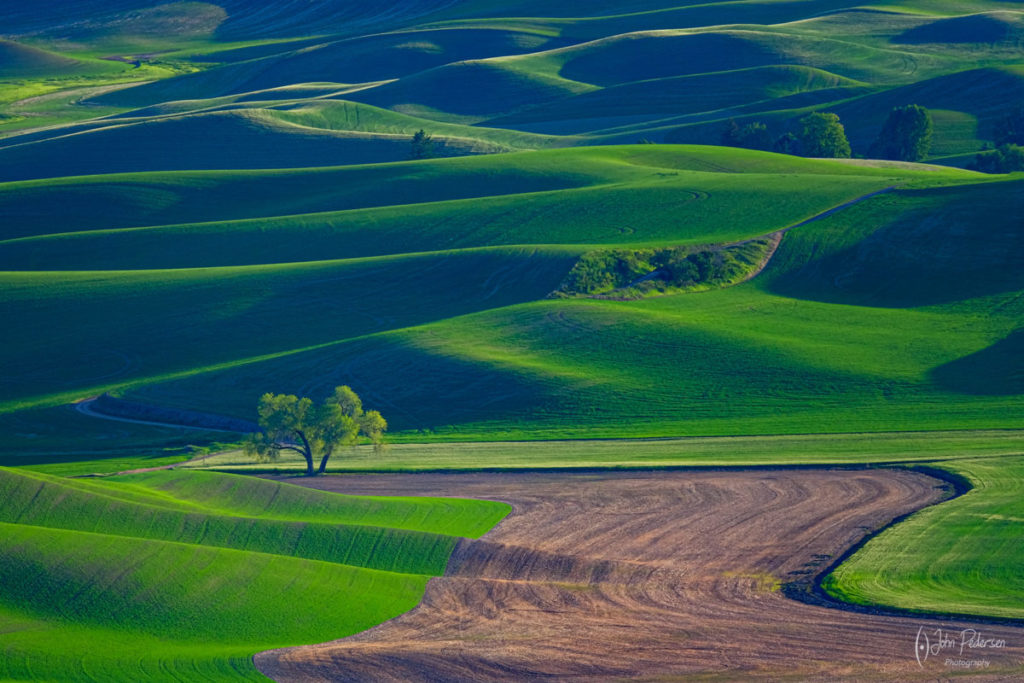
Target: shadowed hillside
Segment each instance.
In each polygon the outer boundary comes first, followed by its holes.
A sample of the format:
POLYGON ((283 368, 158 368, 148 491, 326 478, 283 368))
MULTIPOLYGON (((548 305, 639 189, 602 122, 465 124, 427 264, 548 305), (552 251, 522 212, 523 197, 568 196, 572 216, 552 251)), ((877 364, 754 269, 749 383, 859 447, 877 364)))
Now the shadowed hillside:
POLYGON ((26 78, 74 73, 84 68, 80 62, 47 51, 6 40, 0 40, 0 78, 8 78, 13 77, 26 78))
POLYGON ((1009 47, 1020 47, 1024 41, 1024 21, 1019 12, 994 12, 989 13, 942 19, 913 28, 895 37, 892 42, 912 44, 919 43, 982 44, 997 45, 1009 47))
MULTIPOLYGON (((30 331, 58 315, 74 334, 47 342, 68 363, 47 369, 31 363, 40 343, 20 344, 8 406, 48 405, 80 392, 123 387, 132 398, 153 404, 246 417, 261 386, 302 393, 349 382, 389 410, 396 430, 496 435, 611 435, 610 426, 643 404, 645 417, 616 428, 632 434, 723 433, 736 429, 815 431, 853 403, 861 406, 856 429, 924 427, 949 418, 937 405, 958 404, 958 425, 989 424, 1020 398, 1004 393, 981 402, 930 383, 930 370, 980 350, 1012 331, 1019 307, 1012 303, 971 333, 951 335, 978 297, 1011 301, 1019 289, 1018 232, 998 201, 1018 204, 1017 182, 988 183, 977 173, 834 163, 714 148, 640 145, 295 173, 291 181, 315 191, 305 207, 354 207, 329 213, 34 236, 0 243, 0 255, 10 263, 8 309, 30 331), (748 285, 696 295, 675 295, 640 301, 544 301, 581 253, 600 247, 718 243, 747 239, 792 226, 765 274, 748 285), (70 372, 96 347, 120 349, 104 372, 70 372), (814 215, 892 186, 909 188, 876 196, 805 226, 814 215), (909 340, 908 354, 892 356, 881 372, 872 357, 898 343, 892 335, 909 340), (444 187, 488 195, 469 200, 428 201, 444 187), (302 326, 251 334, 286 312, 302 326), (129 290, 134 293, 112 310, 121 322, 107 322, 106 306, 129 290), (135 344, 156 324, 161 330, 145 350, 135 344), (366 189, 329 192, 365 175, 366 189), (946 309, 904 314, 898 308, 941 304, 946 309), (844 340, 818 338, 821 328, 842 329, 844 340), (349 301, 339 293, 366 286, 366 294, 349 301), (444 387, 448 400, 443 406, 427 398, 444 387), (402 196, 421 203, 372 206, 402 196), (31 389, 45 376, 50 394, 31 389), (87 266, 135 270, 80 272, 87 266), (603 405, 609 390, 622 401, 603 405), (770 324, 748 311, 766 310, 770 324), (45 266, 66 271, 31 272, 45 266)), ((191 186, 233 188, 227 196, 272 181, 271 173, 149 176, 180 197, 162 215, 184 217, 201 210, 191 186)), ((12 184, 10 201, 42 200, 47 184, 12 184)), ((127 214, 146 184, 138 184, 121 205, 127 214)), ((63 181, 53 193, 80 187, 83 181, 63 181)))
POLYGON ((223 95, 249 92, 294 84, 301 73, 301 82, 368 83, 393 79, 457 61, 533 51, 545 48, 555 41, 550 37, 536 33, 481 29, 447 29, 441 30, 412 31, 375 35, 301 47, 296 50, 243 61, 233 60, 225 66, 98 97, 95 102, 127 106, 140 106, 173 100, 217 97, 223 95))

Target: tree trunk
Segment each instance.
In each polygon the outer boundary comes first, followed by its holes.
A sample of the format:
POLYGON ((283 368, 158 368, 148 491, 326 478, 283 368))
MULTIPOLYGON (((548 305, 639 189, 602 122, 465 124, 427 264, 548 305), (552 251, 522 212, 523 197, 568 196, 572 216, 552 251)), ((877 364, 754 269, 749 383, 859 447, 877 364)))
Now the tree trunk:
POLYGON ((302 443, 302 452, 307 464, 306 476, 315 476, 313 456, 310 445, 302 430, 296 430, 296 434, 300 439, 302 443))
POLYGON ((326 447, 324 455, 321 461, 318 469, 317 474, 324 474, 328 460, 334 447, 330 445, 326 447))

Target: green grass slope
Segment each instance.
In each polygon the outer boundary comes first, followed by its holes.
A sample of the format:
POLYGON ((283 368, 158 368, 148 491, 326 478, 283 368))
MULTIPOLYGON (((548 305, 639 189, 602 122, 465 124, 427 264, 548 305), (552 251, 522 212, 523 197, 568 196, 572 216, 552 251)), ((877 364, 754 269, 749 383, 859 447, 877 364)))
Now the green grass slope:
MULTIPOLYGON (((1014 232, 1007 222, 1004 242, 965 241, 943 221, 929 233, 902 235, 926 196, 952 207, 1008 195, 1003 185, 945 185, 983 180, 976 174, 848 165, 745 151, 648 145, 540 152, 504 157, 434 161, 375 168, 379 196, 395 195, 388 183, 407 188, 482 175, 480 187, 512 191, 502 196, 234 222, 70 233, 4 241, 0 253, 6 264, 4 310, 26 333, 7 347, 6 410, 40 407, 110 389, 124 389, 149 402, 249 417, 253 397, 266 390, 307 392, 331 382, 356 384, 391 409, 397 429, 462 429, 477 434, 613 433, 600 404, 604 390, 622 394, 621 411, 643 406, 645 418, 631 425, 632 434, 721 433, 732 428, 818 431, 847 400, 882 401, 848 429, 884 429, 933 424, 942 410, 925 405, 940 394, 927 378, 930 370, 986 348, 1012 331, 1001 316, 932 350, 903 358, 886 375, 859 359, 851 369, 841 353, 824 365, 812 359, 828 347, 812 340, 817 330, 849 319, 878 335, 904 315, 876 308, 884 300, 852 299, 859 309, 806 305, 774 321, 795 327, 784 343, 767 341, 779 331, 746 329, 743 311, 761 301, 772 310, 820 297, 806 280, 816 262, 852 243, 865 250, 888 232, 876 223, 858 223, 861 231, 830 227, 863 209, 902 217, 887 240, 924 241, 940 255, 960 248, 960 257, 907 275, 927 292, 939 275, 959 267, 968 283, 1002 258, 1012 259, 988 277, 991 287, 955 290, 941 302, 1014 292, 1014 232), (785 228, 866 193, 904 183, 941 187, 882 196, 790 233, 761 283, 771 295, 742 288, 633 303, 583 301, 534 303, 556 288, 577 255, 597 245, 661 246, 742 240, 785 228), (588 186, 536 193, 514 193, 536 182, 588 186), (425 399, 423 392, 441 389, 452 393, 451 408, 425 399), (801 407, 768 427, 769 415, 790 404, 801 407), (672 348, 706 349, 684 362, 672 348), (640 348, 662 338, 665 356, 640 348), (53 335, 51 320, 62 319, 67 334, 53 335), (282 319, 303 321, 299 327, 273 324, 282 319), (794 357, 791 348, 806 343, 807 353, 794 357), (383 374, 377 382, 368 382, 373 366, 383 374), (81 271, 89 263, 112 270, 81 271), (32 272, 32 266, 71 270, 32 272), (897 416, 910 402, 921 408, 897 416)), ((945 312, 907 316, 906 334, 942 337, 963 318, 945 312)), ((986 409, 995 423, 1016 398, 1002 395, 961 414, 963 426, 979 424, 986 409)), ((161 181, 263 182, 262 174, 173 176, 161 181)), ((900 273, 910 262, 900 255, 880 266, 887 273, 900 273)), ((865 331, 848 350, 880 348, 865 331)), ((358 171, 324 171, 329 184, 358 171)), ((375 201, 352 187, 352 201, 375 201)))
POLYGON ((1002 45, 1019 48, 1024 42, 1024 14, 1018 11, 1004 11, 983 13, 940 19, 908 30, 893 39, 893 42, 909 44, 971 44, 1002 45))
POLYGON ((7 146, 0 150, 0 180, 17 180, 50 177, 57 175, 83 175, 160 170, 180 170, 307 167, 397 161, 409 158, 409 140, 408 136, 389 136, 366 133, 329 131, 290 124, 256 110, 218 112, 122 124, 37 142, 7 146))
MULTIPOLYGON (((1016 458, 1024 451, 1024 430, 938 431, 835 434, 808 434, 640 439, 550 440, 539 443, 516 441, 454 443, 436 442, 393 443, 384 454, 373 454, 371 446, 361 446, 329 465, 327 471, 341 473, 450 470, 455 471, 603 468, 612 469, 649 469, 661 467, 744 467, 850 465, 877 463, 931 464, 936 461, 973 461, 977 459, 1016 458)), ((201 462, 185 465, 190 470, 218 469, 249 473, 272 472, 300 474, 305 466, 301 456, 285 454, 276 463, 258 463, 238 449, 222 451, 201 462)))
POLYGON ((215 3, 199 2, 181 2, 155 6, 148 0, 84 0, 72 3, 54 3, 46 6, 29 8, 12 5, 0 10, 0 19, 11 34, 41 34, 48 37, 65 37, 78 41, 123 43, 126 38, 148 38, 150 46, 160 38, 183 38, 196 33, 227 41, 317 35, 329 33, 371 33, 382 28, 392 29, 422 18, 449 4, 440 0, 387 0, 369 5, 351 0, 311 5, 303 0, 219 0, 215 3))
POLYGON ((61 56, 52 52, 6 40, 0 40, 0 78, 28 78, 44 76, 53 76, 73 74, 88 68, 77 60, 61 56))
MULTIPOLYGON (((806 21, 815 17, 857 9, 865 4, 860 0, 796 0, 781 2, 758 0, 677 1, 647 0, 612 3, 602 1, 583 5, 553 5, 533 0, 509 3, 486 0, 468 0, 437 16, 449 19, 450 25, 526 25, 543 28, 559 35, 580 40, 588 40, 629 32, 654 29, 676 29, 682 27, 706 27, 743 24, 775 24, 806 21), (521 17, 514 20, 502 17, 521 17)), ((926 10, 933 14, 956 13, 963 10, 962 3, 953 2, 930 3, 926 10)), ((1006 9, 996 0, 981 0, 984 9, 1006 9)))
MULTIPOLYGON (((997 345, 1019 325, 1019 316, 990 318, 953 313, 919 312, 806 303, 766 296, 740 287, 727 292, 686 295, 634 303, 596 302, 554 302, 530 305, 351 342, 327 350, 298 353, 249 367, 213 372, 179 381, 148 385, 129 392, 130 397, 159 404, 202 407, 248 414, 256 388, 263 385, 322 394, 341 381, 349 382, 387 412, 394 428, 407 439, 440 438, 449 440, 804 433, 1020 427, 1021 385, 1002 392, 979 392, 933 375, 939 368, 997 345), (430 400, 439 394, 446 398, 442 405, 430 400), (200 388, 211 398, 195 398, 200 388)), ((1005 371, 1002 354, 980 359, 986 377, 1005 371)))
POLYGON ((315 642, 362 630, 412 608, 421 597, 428 577, 442 573, 458 535, 477 537, 508 513, 507 504, 443 499, 393 499, 339 496, 266 481, 219 474, 157 472, 98 481, 72 480, 0 468, 3 561, 0 565, 1 676, 10 680, 86 678, 90 679, 259 678, 251 664, 252 653, 279 644, 315 642))
POLYGON ((361 131, 405 136, 409 140, 417 130, 427 130, 434 140, 434 153, 442 157, 446 148, 481 153, 527 150, 570 145, 575 140, 502 129, 442 122, 411 116, 361 103, 332 99, 328 100, 306 101, 271 106, 269 115, 284 121, 313 128, 344 131, 361 131))
POLYGON ((880 604, 914 611, 984 615, 1021 619, 1024 613, 1019 597, 1024 587, 1019 569, 1021 558, 1019 534, 1022 517, 1022 483, 1024 479, 1024 459, 1012 458, 968 460, 942 464, 942 468, 968 479, 975 487, 960 498, 922 511, 875 537, 827 577, 825 587, 832 595, 860 604, 880 604))
POLYGON ((869 95, 837 105, 833 109, 846 123, 845 127, 852 146, 861 153, 867 152, 882 126, 888 113, 893 107, 917 104, 932 111, 935 131, 932 155, 939 156, 978 151, 985 140, 990 140, 992 125, 1007 113, 1008 103, 1024 99, 1024 66, 1014 66, 971 69, 920 81, 916 83, 869 95))
POLYGON ((534 51, 557 43, 552 37, 530 32, 493 29, 453 28, 418 31, 406 31, 372 35, 313 45, 247 60, 234 61, 216 68, 118 91, 96 98, 96 102, 135 107, 175 100, 205 98, 262 90, 302 82, 369 83, 398 78, 453 62, 534 51))
POLYGON ((428 70, 382 85, 352 93, 352 99, 410 114, 445 120, 474 123, 499 115, 506 114, 594 89, 594 86, 526 68, 521 68, 508 57, 499 59, 464 61, 428 70))
POLYGON ((232 104, 222 100, 178 103, 166 111, 134 112, 91 122, 31 131, 0 141, 0 177, 8 180, 44 178, 54 173, 65 175, 90 175, 168 170, 244 169, 317 167, 392 162, 410 159, 412 135, 423 128, 433 136, 432 156, 445 157, 492 153, 568 145, 574 140, 507 130, 437 122, 350 101, 315 99, 232 104))
POLYGON ((20 319, 26 333, 4 348, 5 408, 43 402, 52 405, 138 379, 173 373, 191 373, 205 366, 238 362, 378 331, 542 297, 554 288, 572 263, 572 251, 526 247, 399 256, 392 258, 332 261, 222 269, 55 273, 2 273, 5 315, 20 319), (53 335, 52 320, 60 319, 66 334, 53 335))
MULTIPOLYGON (((378 3, 241 0, 152 5, 135 0, 85 1, 0 7, 0 82, 4 129, 32 128, 0 140, 0 313, 12 331, 0 350, 1 460, 65 474, 178 461, 200 445, 234 436, 90 419, 67 403, 106 390, 169 409, 202 410, 251 419, 256 397, 269 390, 319 396, 347 383, 387 416, 398 442, 653 436, 692 438, 646 442, 440 446, 410 443, 377 460, 356 450, 338 468, 526 466, 835 462, 1010 455, 1016 460, 961 462, 955 469, 979 483, 975 492, 876 539, 832 583, 851 599, 935 610, 945 589, 957 611, 1019 616, 1012 547, 1024 387, 1020 366, 1024 320, 1021 179, 913 166, 834 163, 712 147, 661 145, 585 147, 641 140, 717 142, 727 119, 764 121, 776 136, 813 109, 839 112, 857 152, 865 153, 891 106, 920 103, 935 119, 934 160, 962 164, 991 134, 992 125, 1021 95, 1021 12, 998 0, 901 0, 867 8, 855 0, 634 1, 550 4, 532 0, 390 0, 378 3), (731 288, 634 300, 547 299, 582 253, 599 247, 650 248, 747 240, 790 227, 763 273, 731 288), (568 149, 403 163, 420 128, 435 136, 442 157, 581 145, 568 149), (895 554, 933 536, 942 542, 926 552, 895 554), (158 82, 102 93, 129 80, 158 82)), ((507 510, 468 502, 343 499, 234 476, 156 472, 90 482, 0 469, 0 679, 255 677, 249 656, 260 648, 339 637, 411 608, 459 535, 481 534, 507 510), (351 609, 326 611, 323 595, 338 595, 351 609)))
MULTIPOLYGON (((632 181, 569 189, 281 217, 101 231, 88 231, 0 241, 0 267, 9 270, 154 269, 248 265, 372 257, 434 250, 523 245, 559 245, 578 252, 595 245, 675 245, 733 241, 756 237, 793 225, 830 208, 898 181, 882 176, 833 176, 822 174, 764 175, 662 170, 636 165, 621 176, 634 175, 632 181)), ((573 153, 568 158, 587 158, 573 153)))
MULTIPOLYGON (((388 408, 395 428, 413 435, 424 429, 451 439, 863 431, 1016 426, 1022 398, 1020 386, 1005 379, 1021 322, 1019 236, 1012 207, 1020 205, 1018 180, 889 192, 789 232, 766 271, 751 282, 730 289, 628 302, 575 300, 526 303, 353 340, 325 349, 307 349, 245 367, 229 368, 130 390, 140 400, 183 407, 196 400, 205 409, 246 415, 260 377, 274 386, 323 392, 345 380, 388 408), (448 398, 443 405, 429 400, 439 392, 448 398), (999 390, 980 390, 990 379, 999 390)), ((738 152, 753 163, 786 158, 738 152)), ((952 178, 938 171, 933 183, 950 183, 952 178)), ((738 182, 762 182, 758 176, 739 175, 738 182)))
POLYGON ((920 307, 1017 292, 1024 289, 1024 233, 1020 228, 1018 209, 1024 207, 1024 180, 1016 180, 944 188, 900 191, 872 198, 817 225, 812 230, 792 232, 773 262, 767 286, 770 291, 787 296, 863 306, 920 307))
MULTIPOLYGON (((997 73, 979 76, 990 90, 979 99, 970 84, 946 82, 965 70, 1009 68, 1021 60, 1012 47, 1019 14, 985 2, 933 5, 925 12, 915 4, 870 11, 845 1, 705 3, 672 7, 641 3, 609 13, 587 7, 566 18, 553 7, 518 19, 490 18, 495 8, 468 2, 445 7, 425 0, 420 7, 360 8, 349 2, 302 10, 284 20, 283 8, 225 4, 226 17, 213 33, 195 33, 213 7, 198 2, 166 7, 166 17, 118 12, 90 17, 77 49, 99 55, 104 40, 140 21, 138 36, 156 38, 165 23, 182 44, 163 62, 143 52, 119 52, 131 60, 141 53, 137 78, 155 81, 93 96, 88 106, 145 106, 131 130, 111 129, 68 138, 55 146, 21 135, 15 144, 36 142, 0 156, 6 179, 55 176, 39 169, 63 164, 71 174, 167 169, 204 168, 264 168, 396 160, 406 156, 389 134, 405 135, 434 121, 469 124, 489 122, 518 131, 512 140, 492 130, 435 130, 445 155, 501 151, 554 144, 524 137, 524 130, 579 137, 558 144, 619 143, 644 139, 697 143, 718 142, 725 119, 760 117, 779 135, 810 109, 837 109, 842 115, 858 152, 866 151, 889 107, 914 100, 936 110, 935 156, 958 164, 988 136, 991 122, 1007 108, 997 73), (378 112, 365 117, 373 123, 322 112, 318 99, 333 93, 416 118, 390 122, 378 112), (295 34, 284 40, 250 40, 302 24, 328 29, 324 34, 295 34), (101 147, 116 150, 101 164, 82 164, 101 147), (294 111, 280 116, 263 110, 274 101, 294 111), (175 122, 159 119, 159 113, 194 113, 175 122), (387 32, 369 30, 378 21, 391 22, 387 32), (228 110, 209 109, 227 105, 226 94, 239 101, 228 110), (273 15, 281 24, 267 32, 273 15), (968 9, 984 12, 948 17, 968 9), (144 158, 163 160, 147 168, 144 158), (200 71, 166 79, 178 71, 200 71)), ((10 106, 12 126, 27 126, 31 117, 56 120, 86 116, 85 108, 54 101, 52 113, 10 106)), ((61 87, 36 83, 12 91, 24 96, 61 87)), ((130 64, 102 63, 124 72, 130 64)))
POLYGON ((538 68, 556 68, 562 77, 599 86, 608 86, 636 81, 784 64, 814 67, 848 78, 865 81, 897 81, 910 78, 914 72, 929 65, 932 60, 924 56, 917 58, 907 53, 824 37, 743 28, 694 31, 670 30, 629 33, 579 45, 515 59, 538 68))
POLYGON ((506 195, 546 192, 639 180, 661 170, 656 156, 649 166, 646 155, 623 155, 601 149, 514 156, 491 156, 352 167, 259 171, 168 172, 67 178, 0 184, 0 205, 8 219, 2 227, 4 240, 85 230, 102 230, 304 214, 506 195))
MULTIPOLYGON (((609 87, 527 110, 523 113, 492 120, 488 124, 515 127, 520 124, 581 119, 614 120, 619 117, 660 118, 709 112, 825 89, 833 99, 841 92, 849 96, 859 83, 823 71, 806 67, 775 65, 723 72, 647 80, 609 87)), ((610 127, 607 122, 598 127, 610 127)))

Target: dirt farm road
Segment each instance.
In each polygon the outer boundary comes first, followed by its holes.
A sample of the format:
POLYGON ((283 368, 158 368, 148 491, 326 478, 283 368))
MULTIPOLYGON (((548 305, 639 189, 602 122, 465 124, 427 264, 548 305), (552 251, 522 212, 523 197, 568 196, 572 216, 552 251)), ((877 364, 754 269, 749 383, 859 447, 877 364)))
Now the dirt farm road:
POLYGON ((778 585, 815 575, 870 531, 943 497, 940 480, 909 471, 824 469, 615 473, 407 474, 321 477, 288 481, 344 493, 457 496, 506 500, 515 511, 481 540, 460 542, 444 577, 432 579, 419 608, 368 631, 330 643, 259 653, 254 660, 262 672, 278 681, 649 680, 958 680, 969 671, 970 680, 1024 680, 1024 627, 855 613, 791 600, 778 585), (1005 642, 1005 648, 944 648, 918 661, 915 648, 927 635, 935 647, 938 633, 958 638, 966 627, 1005 642), (967 671, 954 660, 987 662, 967 671))

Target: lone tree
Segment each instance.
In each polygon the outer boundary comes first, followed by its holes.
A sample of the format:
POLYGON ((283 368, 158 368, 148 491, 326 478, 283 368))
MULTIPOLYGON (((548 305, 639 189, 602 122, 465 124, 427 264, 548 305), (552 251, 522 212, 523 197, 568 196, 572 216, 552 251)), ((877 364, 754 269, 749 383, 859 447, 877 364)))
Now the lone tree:
POLYGON ((928 110, 917 105, 893 107, 868 155, 877 158, 904 161, 919 161, 927 156, 931 146, 932 134, 932 120, 928 110))
POLYGON ((411 142, 410 157, 413 159, 426 159, 434 157, 434 144, 432 136, 427 134, 422 128, 412 136, 411 142))
POLYGON ((303 456, 307 464, 306 474, 310 476, 323 473, 330 457, 338 448, 355 445, 361 433, 368 437, 377 451, 383 447, 383 436, 388 424, 377 410, 364 411, 360 398, 349 386, 340 386, 335 389, 334 394, 318 406, 309 398, 290 395, 266 393, 259 399, 258 409, 260 432, 252 434, 246 445, 246 452, 264 461, 276 460, 283 451, 293 451, 303 456), (314 470, 315 460, 319 460, 319 466, 314 470))
POLYGON ((799 121, 801 128, 798 138, 803 155, 808 157, 849 158, 851 154, 851 149, 845 134, 844 128, 836 114, 815 112, 802 117, 799 121))

